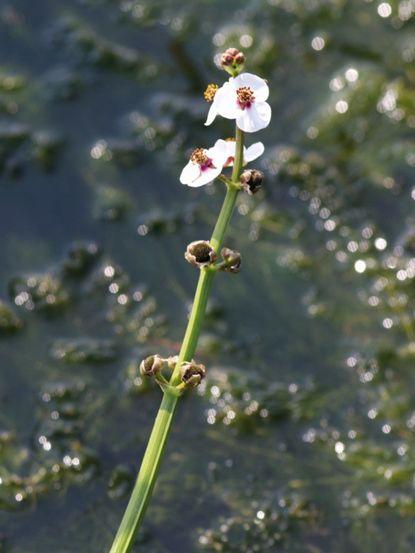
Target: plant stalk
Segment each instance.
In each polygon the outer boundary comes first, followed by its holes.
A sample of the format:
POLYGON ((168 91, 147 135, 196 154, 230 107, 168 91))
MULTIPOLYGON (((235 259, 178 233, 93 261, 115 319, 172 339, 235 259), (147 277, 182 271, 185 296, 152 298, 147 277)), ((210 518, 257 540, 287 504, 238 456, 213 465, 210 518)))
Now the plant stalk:
MULTIPOLYGON (((165 389, 161 404, 155 420, 135 485, 122 520, 109 553, 128 553, 131 549, 134 538, 141 524, 157 478, 159 468, 170 432, 179 397, 165 389)), ((190 316, 176 366, 170 380, 171 385, 177 385, 180 381, 180 368, 183 362, 191 360, 195 352, 215 271, 207 267, 201 269, 190 316)), ((243 132, 236 127, 236 142, 235 157, 231 180, 234 186, 227 185, 227 192, 211 238, 210 243, 216 252, 220 250, 227 228, 233 213, 236 200, 239 191, 237 186, 243 163, 243 132)))

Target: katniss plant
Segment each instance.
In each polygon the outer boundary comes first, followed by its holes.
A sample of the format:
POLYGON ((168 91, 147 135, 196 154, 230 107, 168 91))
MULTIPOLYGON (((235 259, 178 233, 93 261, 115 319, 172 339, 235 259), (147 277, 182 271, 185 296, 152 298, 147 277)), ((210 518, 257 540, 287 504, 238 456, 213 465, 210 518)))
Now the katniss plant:
POLYGON ((259 170, 246 168, 247 164, 262 155, 265 146, 259 141, 247 147, 243 144, 247 135, 268 127, 271 119, 271 108, 267 102, 269 89, 265 79, 250 73, 242 72, 245 61, 245 55, 235 48, 231 48, 221 55, 221 67, 232 76, 221 87, 210 83, 203 96, 211 104, 205 125, 211 125, 218 116, 235 121, 235 136, 229 140, 218 139, 211 148, 198 147, 194 149, 180 176, 180 182, 190 187, 200 187, 218 179, 226 185, 226 195, 210 240, 195 240, 188 245, 184 255, 186 260, 199 270, 199 278, 189 319, 179 355, 164 358, 157 354, 149 356, 140 363, 140 371, 143 377, 154 379, 160 387, 163 395, 132 494, 109 553, 125 553, 130 551, 135 536, 142 522, 157 476, 179 400, 186 391, 198 385, 205 376, 206 368, 194 360, 196 348, 213 278, 218 271, 236 273, 240 270, 241 258, 239 253, 226 247, 222 247, 225 234, 233 212, 238 194, 242 191, 252 195, 262 186, 263 175, 259 170))

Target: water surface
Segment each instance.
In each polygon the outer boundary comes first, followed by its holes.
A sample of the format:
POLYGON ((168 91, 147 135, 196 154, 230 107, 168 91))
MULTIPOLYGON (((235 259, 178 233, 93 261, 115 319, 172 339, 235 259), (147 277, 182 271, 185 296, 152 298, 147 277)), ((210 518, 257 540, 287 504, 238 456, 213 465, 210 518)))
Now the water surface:
POLYGON ((197 356, 210 373, 203 388, 181 403, 154 498, 135 550, 156 553, 196 551, 322 553, 413 552, 415 409, 413 389, 415 240, 414 228, 415 8, 411 2, 329 1, 171 2, 88 0, 4 1, 0 7, 0 363, 2 373, 0 429, 0 551, 10 553, 107 551, 124 509, 160 399, 160 391, 140 381, 137 362, 148 353, 174 354, 178 351, 198 274, 182 258, 187 242, 209 236, 224 194, 221 183, 193 191, 180 185, 177 178, 190 150, 233 133, 227 120, 204 128, 207 107, 201 96, 206 84, 225 79, 212 60, 228 46, 240 46, 249 58, 247 69, 269 79, 273 124, 253 138, 265 142, 267 151, 257 166, 267 174, 266 188, 253 198, 241 197, 226 244, 243 252, 243 270, 237 275, 218 275, 197 356))

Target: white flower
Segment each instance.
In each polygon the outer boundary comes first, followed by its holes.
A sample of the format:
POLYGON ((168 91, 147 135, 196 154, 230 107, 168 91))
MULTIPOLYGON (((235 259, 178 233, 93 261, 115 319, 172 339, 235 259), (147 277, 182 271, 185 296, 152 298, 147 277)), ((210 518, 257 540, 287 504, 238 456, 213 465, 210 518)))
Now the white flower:
MULTIPOLYGON (((233 166, 235 156, 236 142, 234 139, 224 140, 221 139, 216 142, 215 146, 222 149, 226 152, 226 160, 223 167, 233 166)), ((258 142, 253 144, 247 148, 244 145, 243 150, 243 166, 250 162, 256 159, 262 155, 264 151, 264 145, 260 142, 258 142)))
POLYGON ((269 125, 271 117, 271 107, 266 101, 269 95, 269 89, 265 80, 255 75, 248 73, 243 73, 234 78, 230 78, 222 87, 218 89, 214 97, 205 125, 210 125, 217 115, 230 119, 236 119, 237 126, 244 132, 254 132, 263 129, 269 125))
POLYGON ((193 151, 189 161, 182 171, 180 177, 180 183, 193 187, 200 187, 214 180, 221 172, 228 158, 228 150, 221 144, 224 140, 218 140, 213 147, 208 149, 198 148, 193 151))

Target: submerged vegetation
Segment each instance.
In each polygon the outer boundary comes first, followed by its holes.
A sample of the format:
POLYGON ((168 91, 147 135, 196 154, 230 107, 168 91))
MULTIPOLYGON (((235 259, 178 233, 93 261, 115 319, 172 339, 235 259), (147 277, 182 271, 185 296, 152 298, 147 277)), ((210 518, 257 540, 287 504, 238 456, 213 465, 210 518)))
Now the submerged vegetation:
POLYGON ((413 552, 415 403, 413 382, 414 346, 414 181, 415 73, 414 6, 408 1, 369 2, 273 0, 241 3, 107 0, 19 2, 0 6, 0 45, 8 54, 0 69, 0 252, 0 365, 2 373, 0 435, 0 551, 11 553, 108 549, 126 503, 149 432, 159 392, 141 378, 137 361, 157 351, 164 357, 178 352, 194 287, 195 270, 180 259, 187 244, 197 236, 209 236, 223 193, 209 186, 193 193, 177 184, 185 153, 199 144, 214 143, 218 130, 202 128, 207 108, 199 92, 217 78, 208 60, 235 44, 249 56, 249 69, 269 79, 274 121, 258 138, 268 146, 257 166, 267 174, 266 184, 255 197, 241 196, 227 243, 244 253, 244 266, 237 278, 225 278, 214 288, 199 346, 199 359, 210 369, 199 391, 183 400, 153 502, 136 548, 150 553, 208 551, 373 552, 413 552))

